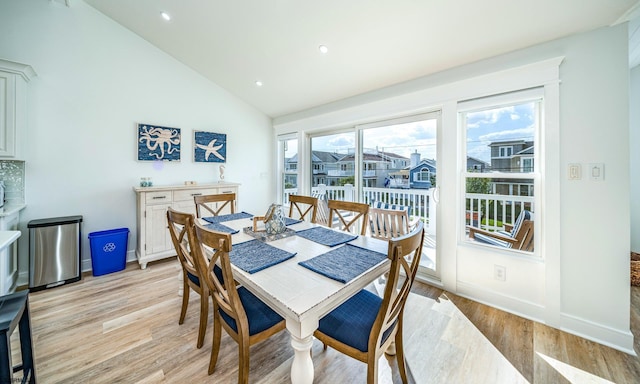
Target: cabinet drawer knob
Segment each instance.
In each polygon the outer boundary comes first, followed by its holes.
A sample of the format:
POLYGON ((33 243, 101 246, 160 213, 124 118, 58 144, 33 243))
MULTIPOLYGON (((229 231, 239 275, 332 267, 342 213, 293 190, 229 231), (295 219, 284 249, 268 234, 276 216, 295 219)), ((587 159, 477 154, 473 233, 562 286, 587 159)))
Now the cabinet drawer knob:
POLYGON ((165 196, 154 196, 151 198, 156 199, 164 199, 167 197, 165 196))
POLYGON ((202 193, 192 193, 191 196, 198 196, 202 195, 202 193))

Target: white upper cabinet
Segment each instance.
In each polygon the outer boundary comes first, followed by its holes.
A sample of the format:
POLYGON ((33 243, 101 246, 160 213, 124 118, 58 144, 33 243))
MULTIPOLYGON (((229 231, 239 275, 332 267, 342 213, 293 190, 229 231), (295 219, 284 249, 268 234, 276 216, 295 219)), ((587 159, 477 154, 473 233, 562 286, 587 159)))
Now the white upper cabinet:
POLYGON ((25 132, 27 127, 27 84, 36 74, 32 67, 28 65, 0 59, 0 159, 5 158, 20 158, 21 154, 21 139, 25 132))

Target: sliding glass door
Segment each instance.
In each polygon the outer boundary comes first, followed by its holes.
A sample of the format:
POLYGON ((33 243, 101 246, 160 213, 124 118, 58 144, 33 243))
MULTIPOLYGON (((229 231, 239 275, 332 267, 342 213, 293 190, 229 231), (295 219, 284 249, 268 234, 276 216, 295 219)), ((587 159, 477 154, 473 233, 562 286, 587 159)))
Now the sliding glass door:
POLYGON ((425 224, 425 235, 423 251, 420 266, 420 273, 438 277, 437 241, 437 211, 438 137, 439 114, 431 113, 405 117, 359 126, 358 131, 360 138, 359 174, 360 200, 372 206, 407 209, 409 214, 409 223, 415 223, 418 219, 425 224))

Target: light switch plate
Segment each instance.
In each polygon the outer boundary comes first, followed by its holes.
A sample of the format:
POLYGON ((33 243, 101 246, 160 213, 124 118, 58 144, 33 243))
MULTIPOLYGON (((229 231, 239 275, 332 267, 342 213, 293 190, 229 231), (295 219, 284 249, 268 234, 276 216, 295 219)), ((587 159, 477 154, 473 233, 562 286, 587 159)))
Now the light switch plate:
POLYGON ((582 172, 580 163, 571 163, 569 164, 568 173, 568 179, 571 180, 580 180, 582 176, 581 174, 582 172))

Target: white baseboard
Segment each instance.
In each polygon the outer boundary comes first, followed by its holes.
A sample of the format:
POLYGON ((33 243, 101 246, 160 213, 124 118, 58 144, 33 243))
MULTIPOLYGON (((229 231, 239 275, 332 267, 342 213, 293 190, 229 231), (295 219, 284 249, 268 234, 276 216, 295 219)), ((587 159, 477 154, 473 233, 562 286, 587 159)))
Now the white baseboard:
MULTIPOLYGON (((84 272, 88 272, 92 271, 92 263, 91 258, 87 258, 89 259, 84 259, 82 260, 81 271, 84 272)), ((128 263, 133 261, 137 261, 135 250, 129 250, 128 252, 127 250, 126 263, 128 263)))
MULTIPOLYGON (((611 327, 567 314, 561 313, 560 327, 551 326, 560 330, 612 348, 631 355, 636 356, 633 346, 634 337, 630 330, 626 331, 611 328, 611 327)), ((458 282, 455 294, 469 299, 504 311, 549 326, 544 320, 546 316, 546 310, 544 306, 526 301, 494 291, 488 290, 484 287, 461 282, 458 282)))
POLYGON ((561 330, 612 348, 624 352, 633 356, 637 356, 634 347, 634 336, 630 330, 624 331, 616 329, 565 313, 561 313, 562 328, 561 330))

